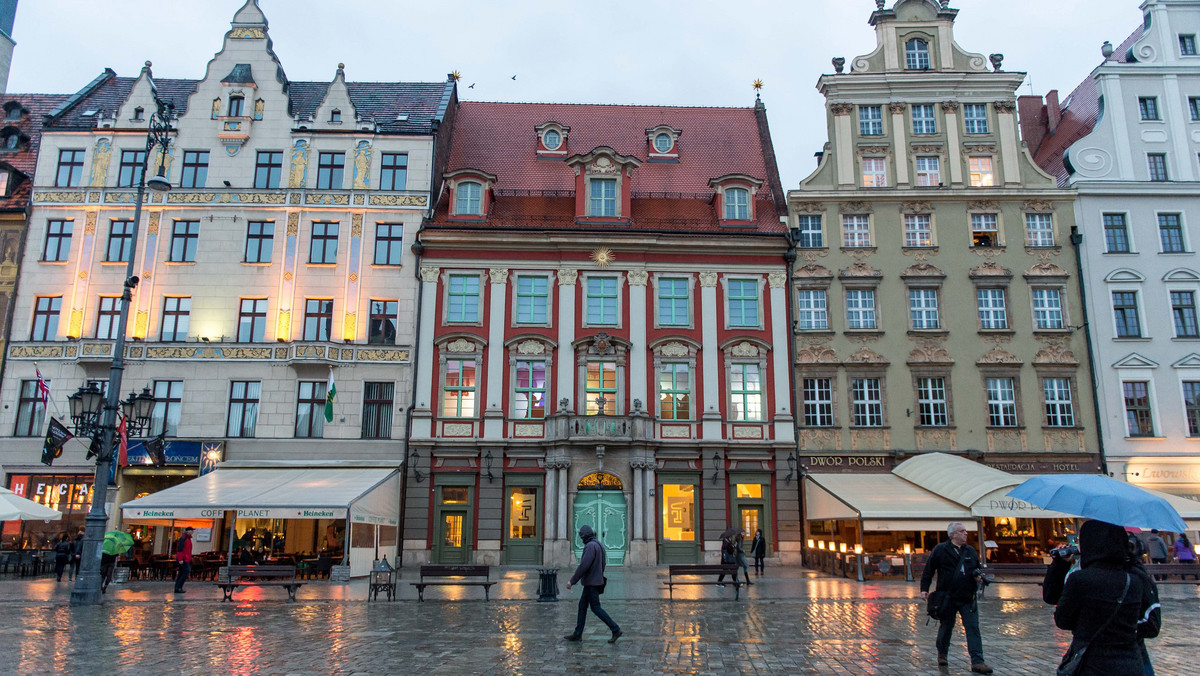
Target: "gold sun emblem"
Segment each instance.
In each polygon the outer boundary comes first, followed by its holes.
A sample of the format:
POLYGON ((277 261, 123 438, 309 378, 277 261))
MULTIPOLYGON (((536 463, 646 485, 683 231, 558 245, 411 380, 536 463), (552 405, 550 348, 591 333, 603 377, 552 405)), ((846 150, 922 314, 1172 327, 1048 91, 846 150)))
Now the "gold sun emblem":
POLYGON ((615 259, 615 255, 612 250, 606 247, 600 247, 591 253, 590 258, 598 266, 602 268, 608 267, 615 259))
POLYGON ((461 79, 461 75, 459 71, 455 70, 450 75, 452 79, 456 82, 457 82, 461 79))
POLYGON ((754 90, 759 91, 763 88, 764 84, 763 80, 759 79, 755 79, 753 83, 754 90))

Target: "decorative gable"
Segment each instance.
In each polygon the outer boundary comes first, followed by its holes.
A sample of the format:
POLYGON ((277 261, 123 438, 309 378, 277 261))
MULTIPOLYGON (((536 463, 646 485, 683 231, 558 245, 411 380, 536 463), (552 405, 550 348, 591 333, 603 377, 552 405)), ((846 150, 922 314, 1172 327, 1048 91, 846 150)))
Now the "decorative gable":
MULTIPOLYGON (((334 77, 327 90, 324 98, 314 114, 311 126, 316 129, 326 129, 333 130, 363 128, 359 123, 359 116, 350 98, 345 79, 344 63, 339 63, 334 77)), ((366 131, 375 131, 375 120, 362 120, 366 131)))
POLYGON ((1171 366, 1178 369, 1183 368, 1200 368, 1200 354, 1194 353, 1190 353, 1172 364, 1171 366))
POLYGON ((568 136, 571 128, 554 121, 549 121, 535 127, 537 138, 537 156, 542 156, 558 158, 566 157, 568 150, 568 136))
POLYGON ((1140 283, 1145 281, 1145 277, 1140 273, 1131 269, 1118 269, 1109 273, 1103 280, 1110 283, 1140 283))
POLYGON ((1200 274, 1192 270, 1184 268, 1177 268, 1166 273, 1162 279, 1166 282, 1178 282, 1195 283, 1200 282, 1200 274))
POLYGON ((668 125, 660 125, 646 130, 647 138, 647 156, 650 161, 678 161, 679 155, 679 137, 683 132, 668 125))
POLYGON ((1113 368, 1123 368, 1127 369, 1146 368, 1157 368, 1159 364, 1137 353, 1131 353, 1131 354, 1119 360, 1113 364, 1113 368))
POLYGON ((623 155, 608 146, 599 146, 588 153, 568 157, 565 162, 574 169, 576 176, 576 217, 581 220, 594 221, 628 222, 631 211, 631 179, 633 171, 642 164, 638 157, 623 155))

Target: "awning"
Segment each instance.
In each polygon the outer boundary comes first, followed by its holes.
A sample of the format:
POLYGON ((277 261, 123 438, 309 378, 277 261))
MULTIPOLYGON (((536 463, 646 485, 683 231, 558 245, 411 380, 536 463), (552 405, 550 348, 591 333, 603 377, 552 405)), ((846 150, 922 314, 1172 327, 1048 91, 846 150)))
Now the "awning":
POLYGON ((1039 508, 1029 503, 1004 495, 1012 488, 1027 479, 959 456, 937 452, 918 455, 899 464, 893 470, 893 474, 937 495, 970 509, 972 517, 1075 518, 1069 515, 1039 508))
POLYGON ((805 507, 807 520, 830 520, 863 519, 864 531, 892 531, 944 530, 949 523, 962 520, 970 531, 975 528, 970 510, 892 474, 811 474, 806 477, 805 507))
POLYGON ((1167 501, 1187 523, 1189 530, 1200 530, 1200 501, 1195 500, 1172 493, 1168 493, 1145 485, 1135 484, 1140 488, 1160 497, 1167 501))
POLYGON ((390 468, 301 467, 272 465, 236 466, 227 463, 212 473, 126 503, 122 506, 122 515, 126 520, 220 519, 227 510, 236 510, 238 518, 307 519, 343 519, 349 517, 356 522, 398 526, 399 486, 398 470, 390 468))

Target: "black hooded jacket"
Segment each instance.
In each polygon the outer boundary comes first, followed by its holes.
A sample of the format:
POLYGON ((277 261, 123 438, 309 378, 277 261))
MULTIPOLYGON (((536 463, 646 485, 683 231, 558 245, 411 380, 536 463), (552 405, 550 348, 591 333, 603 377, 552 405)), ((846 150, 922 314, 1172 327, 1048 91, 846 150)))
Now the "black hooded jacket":
POLYGON ((1141 676, 1144 672, 1141 650, 1138 645, 1138 638, 1155 638, 1159 632, 1161 620, 1156 586, 1143 567, 1130 563, 1128 541, 1124 528, 1098 521, 1087 521, 1080 529, 1081 569, 1067 576, 1054 614, 1056 626, 1073 632, 1072 650, 1087 642, 1088 647, 1080 676, 1141 676), (1127 574, 1129 579, 1128 589, 1122 596, 1127 574), (1118 596, 1122 600, 1118 609, 1118 596))
POLYGON ((581 581, 584 586, 602 586, 604 581, 605 553, 603 547, 596 538, 593 530, 589 525, 584 525, 579 529, 579 534, 584 546, 579 565, 570 580, 571 585, 581 581))

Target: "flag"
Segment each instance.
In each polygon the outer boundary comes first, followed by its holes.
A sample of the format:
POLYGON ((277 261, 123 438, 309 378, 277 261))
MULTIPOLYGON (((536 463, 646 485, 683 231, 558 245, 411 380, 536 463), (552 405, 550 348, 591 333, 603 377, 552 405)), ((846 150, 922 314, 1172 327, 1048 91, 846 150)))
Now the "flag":
POLYGON ((123 415, 117 428, 117 432, 119 439, 118 466, 123 467, 128 465, 127 455, 128 453, 128 435, 127 418, 123 415))
POLYGON ((331 370, 328 382, 326 399, 325 402, 324 417, 327 422, 332 422, 333 418, 333 404, 336 393, 336 387, 332 370, 331 370))
POLYGON ((44 410, 47 410, 48 400, 50 393, 50 387, 41 374, 39 369, 35 366, 35 370, 37 379, 37 390, 43 403, 44 410))
POLYGON ((44 465, 51 466, 54 459, 61 457, 62 453, 62 446, 73 437, 73 436, 65 426, 55 418, 51 417, 47 433, 45 439, 41 460, 44 465))
POLYGON ((143 443, 154 466, 161 467, 166 464, 165 449, 165 432, 153 438, 148 439, 143 443))

